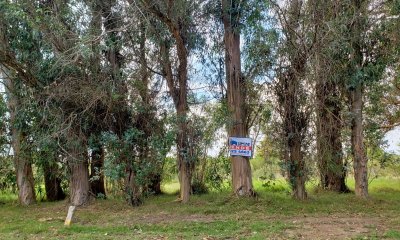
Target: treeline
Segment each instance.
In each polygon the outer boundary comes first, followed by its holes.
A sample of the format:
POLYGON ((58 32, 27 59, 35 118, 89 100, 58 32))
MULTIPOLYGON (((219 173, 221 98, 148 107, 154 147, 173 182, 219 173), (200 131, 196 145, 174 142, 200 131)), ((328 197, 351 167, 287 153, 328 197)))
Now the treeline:
MULTIPOLYGON (((376 149, 380 149, 384 133, 400 125, 399 28, 400 1, 396 0, 346 0, 342 1, 294 0, 281 1, 233 0, 210 1, 206 0, 73 0, 19 1, 0 0, 0 69, 4 91, 0 106, 2 161, 3 169, 13 164, 20 203, 26 205, 36 202, 35 182, 42 175, 47 199, 51 201, 65 199, 67 190, 72 205, 80 206, 89 203, 91 197, 106 197, 105 181, 119 183, 128 203, 133 206, 139 205, 146 195, 159 193, 168 152, 175 146, 178 177, 180 184, 180 200, 186 204, 191 194, 205 188, 205 169, 224 167, 215 163, 207 163, 207 149, 220 140, 216 135, 221 129, 236 137, 262 136, 270 154, 275 154, 281 161, 282 171, 289 182, 295 199, 307 199, 305 184, 311 175, 310 166, 317 166, 321 187, 335 192, 349 192, 345 180, 353 165, 356 196, 368 198, 368 158, 376 149), (66 177, 70 186, 61 186, 66 177)), ((233 193, 239 196, 254 196, 250 158, 235 156, 230 158, 230 174, 233 193)), ((222 148, 220 156, 227 152, 222 148)), ((217 169, 213 179, 217 181, 217 169)))

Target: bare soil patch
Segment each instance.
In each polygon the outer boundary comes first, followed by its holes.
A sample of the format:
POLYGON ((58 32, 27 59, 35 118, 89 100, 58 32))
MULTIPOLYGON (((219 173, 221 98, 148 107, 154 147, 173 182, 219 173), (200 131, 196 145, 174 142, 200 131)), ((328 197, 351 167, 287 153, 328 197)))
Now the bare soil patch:
POLYGON ((151 214, 142 216, 134 220, 138 222, 139 223, 154 224, 163 223, 184 222, 212 222, 216 220, 215 216, 207 215, 196 214, 188 215, 180 215, 165 213, 158 213, 156 214, 151 214))
POLYGON ((288 238, 297 239, 351 239, 360 236, 374 236, 378 237, 383 235, 387 229, 385 219, 376 217, 356 216, 332 216, 311 217, 295 218, 291 222, 295 227, 285 230, 285 234, 288 238))

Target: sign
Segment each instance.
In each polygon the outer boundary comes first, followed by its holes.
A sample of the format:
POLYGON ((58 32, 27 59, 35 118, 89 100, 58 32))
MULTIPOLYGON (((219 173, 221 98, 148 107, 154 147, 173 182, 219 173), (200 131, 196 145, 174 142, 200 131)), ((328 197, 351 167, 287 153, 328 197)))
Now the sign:
POLYGON ((230 155, 233 156, 240 156, 251 157, 252 155, 252 139, 250 138, 246 138, 230 137, 229 140, 229 147, 230 155))

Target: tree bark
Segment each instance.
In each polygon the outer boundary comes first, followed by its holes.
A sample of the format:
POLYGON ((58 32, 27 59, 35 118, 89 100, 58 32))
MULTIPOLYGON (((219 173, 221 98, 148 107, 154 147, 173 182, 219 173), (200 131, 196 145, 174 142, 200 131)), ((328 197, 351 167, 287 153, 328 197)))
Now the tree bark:
POLYGON ((178 128, 177 137, 177 164, 179 173, 180 189, 180 199, 182 203, 188 203, 191 192, 192 169, 194 169, 195 163, 190 155, 187 132, 188 128, 187 114, 189 109, 187 99, 187 94, 188 88, 187 84, 188 78, 188 54, 185 29, 185 24, 179 21, 177 22, 172 21, 169 16, 165 15, 153 6, 149 8, 150 11, 164 23, 165 23, 174 39, 176 43, 176 49, 179 61, 177 69, 177 76, 175 77, 172 71, 172 66, 170 58, 169 47, 167 41, 162 41, 160 45, 161 64, 163 68, 163 74, 167 82, 168 89, 173 100, 177 115, 178 128))
POLYGON ((364 198, 368 197, 368 178, 367 159, 364 146, 363 139, 364 139, 363 132, 363 122, 362 109, 363 105, 362 98, 362 86, 357 86, 351 93, 351 111, 353 116, 351 128, 351 141, 353 161, 354 172, 355 182, 355 195, 364 198))
MULTIPOLYGON (((342 125, 340 113, 341 109, 339 101, 338 90, 336 85, 328 80, 319 79, 316 86, 317 108, 317 147, 318 165, 320 173, 321 186, 325 189, 337 192, 348 192, 349 190, 345 183, 346 172, 343 162, 343 153, 341 138, 342 125)), ((325 71, 325 68, 320 68, 319 71, 325 71)))
POLYGON ((292 193, 295 198, 299 200, 305 200, 307 197, 307 193, 305 187, 305 181, 306 177, 305 168, 305 163, 303 153, 301 149, 302 141, 299 136, 295 136, 292 140, 289 140, 289 148, 290 156, 289 173, 290 181, 292 188, 292 193))
MULTIPOLYGON (((337 192, 348 192, 349 190, 345 183, 345 176, 346 178, 345 168, 343 164, 343 153, 341 139, 341 126, 340 111, 338 106, 327 103, 325 97, 321 96, 319 98, 317 93, 317 97, 320 104, 317 115, 317 142, 318 166, 320 171, 321 185, 324 189, 337 192), (331 108, 331 112, 326 110, 331 108)), ((317 87, 317 92, 321 89, 317 87)), ((324 95, 328 96, 332 97, 332 95, 324 95)))
POLYGON ((349 190, 345 184, 346 172, 343 162, 343 153, 341 137, 342 129, 341 106, 340 83, 335 77, 337 74, 332 64, 335 60, 331 59, 327 54, 331 47, 334 36, 331 32, 326 23, 337 18, 340 8, 334 6, 333 1, 327 1, 323 2, 316 0, 313 3, 313 20, 317 28, 314 56, 315 61, 312 65, 315 70, 316 86, 315 88, 316 102, 317 151, 318 165, 320 176, 321 187, 328 190, 338 192, 348 192, 349 190))
MULTIPOLYGON (((20 154, 19 150, 14 150, 15 158, 15 165, 16 169, 17 183, 19 190, 18 198, 21 205, 29 205, 36 202, 36 198, 34 186, 34 181, 32 167, 31 163, 29 161, 18 156, 20 154)), ((16 147, 16 145, 14 142, 13 146, 16 147)))
POLYGON ((72 205, 76 206, 80 206, 88 204, 90 199, 89 169, 88 166, 88 157, 87 153, 86 144, 78 144, 78 142, 81 142, 81 139, 77 139, 76 137, 72 137, 69 141, 78 141, 76 142, 70 142, 71 146, 69 150, 68 161, 69 166, 70 170, 70 201, 72 205))
MULTIPOLYGON (((352 119, 351 126, 351 141, 353 161, 355 184, 355 195, 364 198, 368 197, 368 171, 367 166, 368 160, 366 154, 364 145, 363 124, 363 116, 362 112, 363 108, 363 90, 364 92, 363 79, 355 78, 350 80, 355 82, 352 85, 349 90, 349 95, 351 106, 352 119)), ((354 12, 354 22, 351 27, 352 35, 354 36, 351 43, 354 51, 352 55, 353 66, 355 66, 354 72, 362 71, 363 63, 362 40, 363 25, 362 20, 363 15, 366 10, 365 3, 361 0, 353 0, 354 12)))
POLYGON ((141 190, 135 181, 135 172, 133 168, 130 165, 126 167, 125 183, 126 201, 132 206, 138 206, 142 203, 141 198, 141 190))
POLYGON ((189 202, 189 197, 191 193, 191 184, 193 163, 190 155, 189 157, 187 130, 188 132, 187 125, 187 111, 186 94, 180 94, 179 100, 179 104, 177 104, 178 131, 177 135, 177 139, 178 157, 177 155, 178 164, 177 162, 179 172, 180 188, 180 198, 183 204, 189 202))
MULTIPOLYGON (((9 70, 14 68, 6 68, 7 59, 0 59, 0 72, 3 76, 6 94, 8 98, 7 105, 9 109, 10 116, 11 136, 11 143, 13 150, 14 165, 16 173, 17 183, 19 194, 18 192, 19 203, 23 205, 29 205, 36 202, 36 198, 34 184, 34 180, 30 156, 30 154, 24 151, 23 145, 25 141, 23 131, 17 127, 17 114, 21 105, 19 97, 17 94, 16 78, 13 77, 14 73, 9 70)), ((6 53, 9 45, 6 35, 6 24, 0 23, 0 52, 6 53)), ((0 21, 4 18, 0 16, 0 21)), ((21 77, 21 72, 17 74, 21 77)), ((24 81, 28 81, 28 79, 23 79, 24 81)))
MULTIPOLYGON (((235 19, 239 18, 238 13, 232 13, 238 7, 239 1, 234 1, 222 0, 222 12, 224 27, 225 60, 226 70, 227 94, 227 98, 230 115, 230 121, 228 124, 228 128, 229 136, 234 137, 248 137, 248 130, 246 124, 247 115, 246 112, 246 85, 242 76, 241 70, 240 47, 240 33, 237 28, 239 27, 235 19)), ((248 157, 238 156, 231 156, 232 182, 233 192, 238 196, 253 196, 254 192, 252 183, 251 168, 248 157)))
POLYGON ((16 93, 15 80, 11 80, 8 72, 3 68, 1 68, 5 84, 5 87, 8 99, 7 103, 9 110, 10 115, 11 137, 11 143, 13 150, 14 167, 15 167, 17 182, 18 190, 18 197, 20 205, 29 205, 36 202, 36 197, 35 193, 34 180, 31 162, 30 157, 30 153, 25 151, 23 145, 26 141, 25 140, 26 138, 20 129, 16 126, 17 118, 17 113, 20 107, 20 101, 16 93))
POLYGON ((303 200, 307 198, 305 183, 307 176, 303 148, 308 125, 308 117, 309 113, 303 99, 307 97, 306 91, 303 88, 305 77, 309 46, 298 44, 304 42, 305 34, 300 26, 302 6, 303 2, 298 0, 292 0, 289 5, 286 14, 285 19, 282 23, 286 38, 284 52, 288 60, 283 63, 286 67, 282 67, 278 73, 278 80, 275 89, 278 100, 280 114, 282 118, 283 137, 283 155, 289 182, 291 186, 293 197, 299 200, 303 200))

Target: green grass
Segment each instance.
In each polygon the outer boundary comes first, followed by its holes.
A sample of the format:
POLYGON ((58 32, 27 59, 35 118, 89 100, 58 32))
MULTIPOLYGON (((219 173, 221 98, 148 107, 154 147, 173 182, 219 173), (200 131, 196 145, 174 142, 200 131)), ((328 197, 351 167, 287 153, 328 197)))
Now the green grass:
POLYGON ((385 235, 385 237, 396 239, 400 239, 400 231, 393 230, 389 230, 385 235))
MULTIPOLYGON (((322 191, 315 191, 313 183, 308 186, 309 201, 296 201, 291 198, 288 187, 284 181, 278 180, 265 187, 258 181, 253 182, 259 196, 254 199, 243 199, 232 196, 228 191, 211 193, 192 197, 190 203, 183 205, 176 201, 176 194, 168 194, 146 198, 142 206, 134 208, 127 206, 121 199, 95 200, 89 206, 77 209, 72 227, 64 227, 63 222, 67 212, 68 205, 67 201, 54 203, 43 202, 27 207, 17 205, 15 196, 1 193, 0 198, 0 231, 0 239, 190 239, 297 239, 302 237, 306 239, 328 238, 324 235, 324 224, 328 224, 329 229, 337 229, 338 235, 342 229, 348 235, 341 235, 337 238, 360 239, 400 239, 400 179, 378 179, 373 181, 370 187, 371 198, 367 200, 359 199, 352 194, 338 194, 322 191), (322 231, 311 232, 318 228, 322 231)), ((163 190, 170 193, 176 193, 180 186, 175 183, 163 185, 163 190)))
POLYGON ((18 197, 14 194, 8 192, 4 192, 0 191, 0 203, 11 202, 17 201, 18 199, 18 197))

